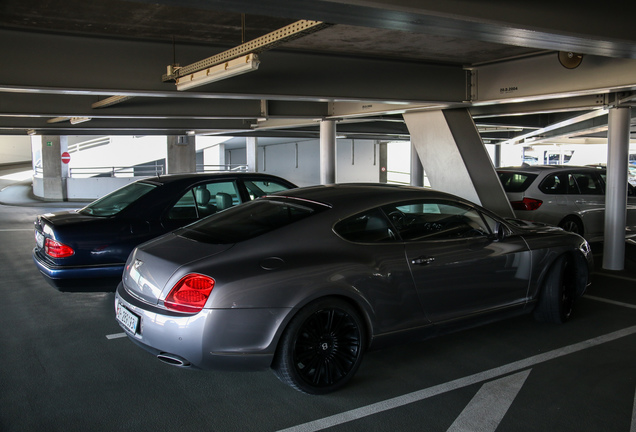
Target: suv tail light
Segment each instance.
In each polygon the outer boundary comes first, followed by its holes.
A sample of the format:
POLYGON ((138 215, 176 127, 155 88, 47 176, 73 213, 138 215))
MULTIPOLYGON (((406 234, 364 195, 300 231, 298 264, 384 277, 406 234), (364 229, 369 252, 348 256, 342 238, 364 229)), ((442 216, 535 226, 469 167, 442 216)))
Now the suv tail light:
POLYGON ((528 198, 524 198, 520 201, 511 201, 511 205, 514 210, 536 210, 542 205, 543 201, 536 199, 528 198))
POLYGON ((199 312, 205 304, 213 288, 215 283, 214 279, 204 275, 198 274, 189 274, 182 278, 172 289, 164 301, 165 307, 169 309, 182 312, 195 313, 199 312))
POLYGON ((46 254, 54 258, 63 258, 68 257, 74 255, 74 251, 72 248, 57 241, 47 238, 45 241, 44 249, 46 254))

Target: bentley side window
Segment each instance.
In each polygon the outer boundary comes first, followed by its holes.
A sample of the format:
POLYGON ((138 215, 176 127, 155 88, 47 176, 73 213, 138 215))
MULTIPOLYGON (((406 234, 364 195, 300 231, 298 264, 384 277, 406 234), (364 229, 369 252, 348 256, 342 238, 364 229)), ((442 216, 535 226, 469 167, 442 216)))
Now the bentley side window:
POLYGON ((395 240, 395 236, 385 215, 378 209, 374 209, 369 211, 352 216, 339 222, 335 225, 334 230, 337 234, 346 240, 359 243, 368 243, 389 242, 395 240))
POLYGON ((387 215, 404 241, 441 240, 489 236, 492 232, 479 212, 467 206, 444 201, 422 201, 386 206, 382 209, 387 215))

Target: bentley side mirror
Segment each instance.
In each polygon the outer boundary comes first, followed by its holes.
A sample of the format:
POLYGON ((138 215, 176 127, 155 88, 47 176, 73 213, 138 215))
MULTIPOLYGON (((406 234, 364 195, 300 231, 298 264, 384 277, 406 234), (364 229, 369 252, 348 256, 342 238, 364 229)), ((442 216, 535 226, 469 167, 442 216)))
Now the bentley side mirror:
POLYGON ((504 240, 506 236, 506 229, 504 225, 500 222, 497 222, 495 226, 494 236, 494 240, 499 242, 504 240))

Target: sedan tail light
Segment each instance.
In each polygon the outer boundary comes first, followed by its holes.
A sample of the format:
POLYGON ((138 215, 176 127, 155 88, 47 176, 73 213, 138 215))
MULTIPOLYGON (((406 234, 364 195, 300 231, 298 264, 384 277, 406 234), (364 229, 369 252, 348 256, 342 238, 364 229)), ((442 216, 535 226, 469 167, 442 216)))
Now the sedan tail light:
POLYGON ((54 258, 63 258, 71 256, 75 253, 72 248, 57 241, 47 238, 45 241, 44 249, 46 254, 54 258))
POLYGON ((184 312, 195 313, 199 312, 205 304, 213 288, 215 283, 214 279, 204 275, 198 274, 189 274, 182 278, 172 289, 164 301, 165 307, 172 310, 184 312))
POLYGON ((536 210, 542 205, 543 201, 541 200, 529 198, 524 198, 520 201, 511 201, 511 205, 514 210, 536 210))

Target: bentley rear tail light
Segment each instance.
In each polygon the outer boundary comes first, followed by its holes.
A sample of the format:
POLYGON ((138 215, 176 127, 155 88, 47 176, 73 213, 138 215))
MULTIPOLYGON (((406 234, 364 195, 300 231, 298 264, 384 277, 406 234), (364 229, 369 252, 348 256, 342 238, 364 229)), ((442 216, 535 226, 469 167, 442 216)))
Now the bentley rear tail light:
POLYGON ((191 313, 197 313, 202 309, 211 293, 215 283, 214 279, 204 275, 198 274, 188 274, 179 281, 172 289, 164 301, 165 307, 172 310, 191 313))
POLYGON ((511 205, 514 210, 536 210, 542 205, 543 201, 536 199, 528 198, 524 198, 520 201, 511 201, 511 205))
POLYGON ((74 254, 74 250, 72 248, 57 241, 47 238, 45 241, 44 249, 46 254, 54 258, 63 258, 71 256, 74 254))

